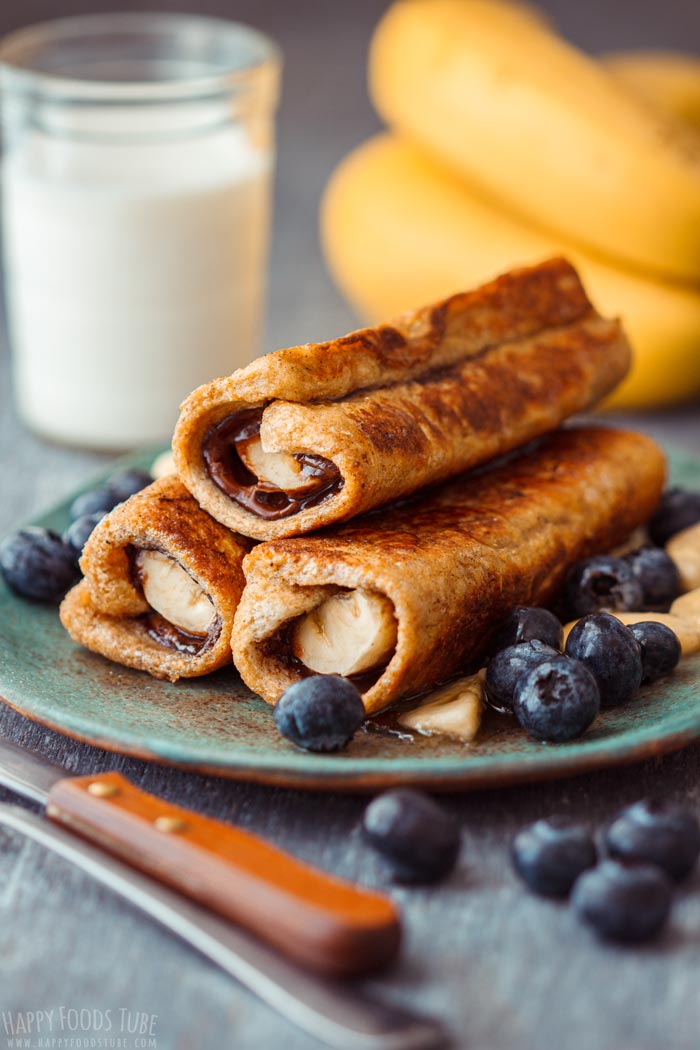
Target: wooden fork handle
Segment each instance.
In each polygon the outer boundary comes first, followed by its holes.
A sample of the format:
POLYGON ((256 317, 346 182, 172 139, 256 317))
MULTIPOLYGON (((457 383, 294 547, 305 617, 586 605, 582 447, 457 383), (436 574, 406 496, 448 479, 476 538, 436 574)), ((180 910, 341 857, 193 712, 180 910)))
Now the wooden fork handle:
POLYGON ((304 965, 336 975, 357 975, 370 972, 389 962, 398 952, 401 931, 398 911, 387 897, 353 886, 301 862, 258 837, 233 826, 174 805, 136 787, 119 773, 111 772, 94 776, 65 778, 55 783, 50 791, 47 815, 145 872, 230 919, 304 965))

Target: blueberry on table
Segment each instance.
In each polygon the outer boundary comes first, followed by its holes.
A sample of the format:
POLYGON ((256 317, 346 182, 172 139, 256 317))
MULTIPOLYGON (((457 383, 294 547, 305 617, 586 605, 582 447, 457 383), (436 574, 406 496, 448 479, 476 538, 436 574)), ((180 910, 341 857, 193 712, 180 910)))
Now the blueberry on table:
POLYGON ((687 490, 680 488, 671 488, 663 494, 658 508, 648 523, 648 532, 653 543, 662 546, 674 535, 700 521, 700 492, 687 490))
POLYGON ((287 687, 274 708, 274 721, 280 733, 299 747, 310 751, 325 752, 336 751, 346 746, 365 719, 365 710, 358 690, 352 682, 345 678, 335 675, 320 675, 304 678, 287 687))
POLYGON ((602 555, 582 560, 574 564, 568 574, 565 584, 565 602, 571 618, 575 618, 604 609, 631 611, 641 608, 643 603, 643 590, 629 563, 623 559, 606 555, 602 555))
POLYGON ((623 861, 653 864, 660 868, 673 879, 679 880, 688 875, 696 863, 700 852, 700 825, 694 813, 686 807, 649 800, 642 800, 625 809, 606 830, 605 843, 610 855, 623 861))
POLYGON ((565 656, 557 656, 540 664, 520 677, 516 685, 513 700, 513 711, 520 725, 532 736, 543 741, 561 743, 578 737, 590 726, 598 714, 600 706, 600 694, 595 678, 583 663, 565 656))
POLYGON ((120 501, 119 497, 107 486, 100 486, 76 497, 70 508, 70 518, 72 522, 89 514, 99 513, 103 515, 112 510, 120 501))
POLYGON ((96 526, 103 518, 104 514, 100 512, 87 514, 75 519, 63 534, 63 542, 73 550, 75 560, 78 560, 86 543, 96 526))
POLYGON ((630 943, 646 940, 658 933, 668 919, 672 901, 671 884, 662 870, 655 866, 643 864, 625 865, 616 860, 605 860, 595 868, 581 875, 574 885, 572 896, 572 905, 578 917, 604 939, 630 943))
POLYGON ((107 486, 116 496, 116 502, 122 502, 151 484, 153 480, 149 472, 141 469, 127 469, 116 473, 108 479, 107 486))
POLYGON ((521 830, 514 838, 511 849, 512 860, 516 871, 531 890, 542 895, 560 897, 567 896, 576 880, 582 872, 596 865, 597 857, 596 849, 592 835, 586 827, 565 817, 554 816, 541 819, 521 830))
POLYGON ((629 700, 639 689, 642 679, 642 664, 641 647, 629 629, 613 616, 607 613, 595 613, 584 617, 570 630, 565 649, 566 655, 585 664, 597 682, 602 707, 615 707, 629 700))
POLYGON ((533 640, 506 647, 496 653, 488 663, 485 681, 486 696, 490 705, 500 711, 512 711, 515 688, 520 677, 541 663, 559 655, 556 649, 538 640, 533 640))
POLYGON ((667 608, 680 592, 680 581, 678 569, 669 555, 662 548, 647 546, 631 552, 624 558, 642 587, 644 608, 667 608))
POLYGON ((492 643, 492 651, 496 652, 507 647, 531 640, 538 640, 558 650, 561 648, 563 636, 562 624, 554 614, 546 609, 538 607, 516 607, 497 630, 492 643))
POLYGON ((641 647, 642 671, 642 681, 647 684, 673 672, 681 657, 681 647, 679 639, 673 630, 666 625, 653 621, 643 621, 627 627, 641 647))
POLYGON ((30 525, 6 538, 0 545, 0 571, 9 587, 21 597, 36 601, 53 602, 61 599, 77 578, 77 573, 74 550, 63 542, 60 536, 51 530, 30 525))
POLYGON ((460 849, 460 831, 454 819, 438 804, 423 793, 410 789, 392 789, 378 796, 368 806, 363 817, 363 831, 366 839, 388 864, 395 880, 408 883, 425 883, 434 882, 446 876, 454 866, 460 849))

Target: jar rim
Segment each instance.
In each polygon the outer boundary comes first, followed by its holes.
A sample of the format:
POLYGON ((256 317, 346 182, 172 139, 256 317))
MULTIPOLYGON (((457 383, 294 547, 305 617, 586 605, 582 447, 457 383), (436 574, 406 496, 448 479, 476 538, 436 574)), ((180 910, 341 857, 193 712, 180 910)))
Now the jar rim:
MULTIPOLYGON (((268 80, 276 74, 281 64, 281 53, 275 41, 262 32, 243 23, 209 16, 162 12, 117 12, 74 16, 46 21, 16 30, 0 40, 0 74, 25 89, 65 100, 130 103, 157 103, 209 97, 234 90, 242 92, 262 75, 268 80), (180 55, 170 60, 169 67, 189 68, 190 72, 176 75, 142 77, 114 77, 80 72, 80 62, 62 70, 58 61, 61 48, 93 46, 93 60, 89 70, 99 66, 100 42, 103 47, 110 43, 111 53, 105 69, 127 67, 114 45, 120 38, 154 48, 153 64, 158 47, 168 43, 181 49, 180 55)), ((143 65, 150 59, 140 58, 134 63, 143 65)))

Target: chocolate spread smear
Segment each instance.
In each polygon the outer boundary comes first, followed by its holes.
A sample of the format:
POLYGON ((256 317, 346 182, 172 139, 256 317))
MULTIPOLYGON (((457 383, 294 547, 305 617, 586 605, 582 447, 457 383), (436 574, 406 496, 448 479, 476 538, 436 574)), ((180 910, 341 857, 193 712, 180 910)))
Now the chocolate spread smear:
POLYGON ((220 625, 216 624, 215 630, 210 632, 206 635, 193 635, 177 627, 159 614, 154 612, 145 614, 144 623, 146 633, 159 644, 183 654, 193 656, 198 655, 214 641, 220 629, 220 625))
POLYGON ((247 469, 238 451, 259 434, 263 411, 259 408, 227 416, 206 434, 202 447, 203 457, 209 474, 215 485, 231 499, 248 511, 265 520, 277 520, 297 513, 322 501, 342 486, 342 478, 336 465, 321 456, 306 453, 293 456, 300 465, 305 488, 303 493, 295 496, 257 478, 247 469))

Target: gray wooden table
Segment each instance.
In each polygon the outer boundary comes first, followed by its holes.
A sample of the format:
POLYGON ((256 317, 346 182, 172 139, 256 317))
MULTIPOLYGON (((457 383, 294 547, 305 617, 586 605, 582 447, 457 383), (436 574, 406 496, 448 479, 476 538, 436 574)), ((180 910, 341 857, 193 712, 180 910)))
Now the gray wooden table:
MULTIPOLYGON (((567 781, 443 799, 464 827, 464 842, 460 865, 448 883, 435 889, 391 889, 404 911, 407 939, 400 966, 375 986, 383 995, 441 1015, 451 1030, 455 1046, 496 1050, 695 1050, 700 1044, 700 873, 681 891, 672 925, 659 942, 636 951, 599 946, 577 925, 567 909, 527 895, 512 876, 507 847, 516 828, 542 814, 564 812, 599 824, 623 804, 646 794, 689 802, 700 810, 700 745, 662 760, 567 781)), ((158 1050, 273 1050, 311 1050, 316 1044, 284 1023, 223 975, 117 899, 35 845, 9 837, 0 851, 0 1050, 6 1045, 5 1022, 11 1012, 66 1008, 111 1011, 113 1020, 137 1024, 136 1012, 153 1016, 158 1050)), ((239 3, 234 13, 281 35, 288 60, 280 136, 280 167, 267 346, 331 336, 352 327, 353 319, 326 278, 316 244, 316 201, 327 174, 346 149, 376 125, 363 94, 362 71, 368 31, 383 5, 379 0, 324 6, 310 1, 288 6, 250 1, 239 3)), ((330 871, 372 886, 388 886, 379 865, 359 839, 358 825, 365 799, 270 789, 194 775, 117 757, 73 742, 2 709, 1 731, 77 773, 117 767, 139 784, 170 799, 242 825, 330 871)), ((51 447, 23 431, 12 413, 7 354, 0 352, 0 534, 67 494, 107 461, 104 457, 51 447)), ((570 32, 591 46, 655 43, 682 44, 698 22, 694 1, 674 6, 674 19, 666 21, 647 3, 581 5, 571 0, 556 4, 570 32)), ((695 409, 634 419, 652 435, 690 450, 700 450, 700 420, 695 409)), ((44 17, 51 5, 24 5, 14 21, 44 17)), ((232 14, 224 2, 199 6, 232 14)), ((0 17, 0 27, 7 28, 11 3, 0 17)), ((71 4, 76 11, 95 4, 71 4)))

